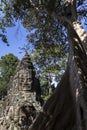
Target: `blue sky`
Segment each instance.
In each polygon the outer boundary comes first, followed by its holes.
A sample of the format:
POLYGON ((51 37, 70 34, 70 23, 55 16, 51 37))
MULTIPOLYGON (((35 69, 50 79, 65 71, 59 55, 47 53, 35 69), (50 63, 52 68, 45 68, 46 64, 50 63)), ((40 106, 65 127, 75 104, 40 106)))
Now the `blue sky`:
POLYGON ((7 30, 7 35, 6 33, 8 40, 8 41, 10 45, 11 46, 7 46, 5 43, 4 44, 0 38, 0 57, 5 55, 9 53, 12 53, 20 59, 23 57, 24 53, 22 52, 23 53, 19 53, 20 51, 19 47, 23 47, 23 45, 27 43, 26 36, 29 32, 25 29, 23 27, 20 23, 17 23, 15 27, 7 28, 6 32, 7 30))
MULTIPOLYGON (((22 26, 20 22, 18 22, 17 21, 16 26, 9 28, 7 28, 7 35, 6 33, 8 40, 8 41, 10 45, 11 46, 6 46, 6 44, 2 42, 1 38, 0 41, 0 57, 5 55, 9 53, 12 53, 20 59, 23 57, 24 53, 22 52, 23 53, 19 53, 20 51, 19 47, 23 47, 23 45, 27 43, 26 35, 30 33, 22 26)), ((87 26, 84 25, 84 19, 82 22, 82 25, 87 32, 87 26)))

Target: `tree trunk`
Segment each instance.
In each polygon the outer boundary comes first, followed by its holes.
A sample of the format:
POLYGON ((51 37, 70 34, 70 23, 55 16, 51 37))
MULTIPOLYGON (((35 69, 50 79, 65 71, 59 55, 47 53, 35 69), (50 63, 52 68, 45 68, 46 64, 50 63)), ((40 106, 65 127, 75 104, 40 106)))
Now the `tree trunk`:
POLYGON ((71 28, 69 29, 70 44, 70 51, 69 55, 68 66, 63 77, 59 84, 54 93, 44 106, 42 111, 37 118, 34 123, 31 127, 30 130, 87 130, 87 57, 82 43, 80 39, 75 31, 75 29, 71 30, 71 28), (72 33, 70 33, 71 32, 72 30, 72 33))
POLYGON ((69 79, 69 67, 67 67, 66 71, 61 81, 56 89, 56 90, 51 97, 46 103, 44 106, 42 111, 37 118, 33 125, 32 125, 30 130, 75 130, 76 126, 76 117, 75 104, 72 96, 70 84, 69 79))
MULTIPOLYGON (((87 130, 87 34, 82 27, 77 21, 76 19, 76 15, 74 15, 75 11, 75 2, 74 0, 71 1, 65 0, 67 3, 67 1, 71 3, 68 4, 74 5, 74 8, 71 8, 69 15, 72 14, 69 17, 67 13, 65 17, 71 21, 66 24, 68 24, 67 29, 68 27, 68 33, 70 42, 70 46, 68 62, 67 68, 60 82, 52 96, 48 100, 44 106, 42 111, 34 122, 30 129, 28 130, 87 130)), ((69 9, 67 5, 67 10, 69 9)))
POLYGON ((86 54, 87 50, 86 46, 87 48, 87 40, 86 42, 87 36, 86 38, 87 34, 86 33, 78 22, 74 24, 77 26, 75 27, 74 25, 74 29, 68 28, 69 32, 70 43, 70 47, 69 62, 68 60, 69 65, 70 81, 70 85, 71 87, 74 100, 76 103, 77 118, 76 121, 77 119, 77 124, 78 130, 87 130, 87 56, 86 54), (78 25, 78 30, 77 28, 78 25))

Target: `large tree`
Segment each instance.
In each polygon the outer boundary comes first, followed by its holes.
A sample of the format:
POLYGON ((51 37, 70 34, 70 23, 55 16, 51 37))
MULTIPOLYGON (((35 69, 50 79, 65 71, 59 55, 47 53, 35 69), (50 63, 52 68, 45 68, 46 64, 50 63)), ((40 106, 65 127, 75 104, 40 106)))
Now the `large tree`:
MULTIPOLYGON (((50 45, 55 44, 55 40, 59 41, 64 42, 64 32, 66 31, 67 36, 69 44, 69 53, 68 62, 65 73, 60 82, 56 90, 49 100, 48 100, 44 106, 42 111, 39 115, 30 129, 33 130, 83 130, 87 130, 87 34, 83 28, 81 24, 81 20, 82 20, 86 21, 83 23, 87 23, 87 10, 86 5, 87 5, 85 0, 32 0, 17 0, 13 2, 10 15, 10 20, 12 20, 12 16, 13 16, 17 19, 21 19, 22 22, 24 26, 28 29, 30 29, 35 28, 39 30, 38 35, 42 37, 40 38, 44 38, 45 42, 46 43, 42 43, 42 44, 50 46, 50 45), (53 38, 52 35, 53 33, 49 31, 51 33, 47 33, 49 29, 53 25, 56 29, 56 32, 53 38), (46 38, 50 38, 51 40, 56 39, 51 43, 53 44, 49 44, 52 42, 46 42, 48 39, 46 38), (50 21, 47 23, 45 22, 45 18, 50 18, 48 17, 52 17, 46 21, 50 21), (44 34, 43 29, 47 29, 44 34), (53 19, 52 25, 51 22, 50 19, 53 19), (65 31, 62 30, 65 28, 65 31), (49 25, 47 26, 44 25, 49 25)), ((10 11, 10 5, 8 9, 9 13, 10 11)), ((37 43, 36 47, 40 44, 36 42, 34 43, 37 43)), ((11 1, 10 4, 11 6, 11 1)))
POLYGON ((4 96, 6 95, 8 86, 9 86, 9 82, 11 77, 14 76, 16 68, 18 64, 19 60, 17 57, 10 53, 6 55, 1 57, 0 62, 0 99, 4 96))

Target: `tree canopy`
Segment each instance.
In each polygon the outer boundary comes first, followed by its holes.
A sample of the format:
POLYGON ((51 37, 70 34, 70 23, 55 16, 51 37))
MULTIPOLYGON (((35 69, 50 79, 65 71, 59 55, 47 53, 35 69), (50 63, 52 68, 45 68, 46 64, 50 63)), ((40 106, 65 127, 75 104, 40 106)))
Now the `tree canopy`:
POLYGON ((87 14, 86 1, 84 0, 75 0, 71 2, 68 0, 63 0, 65 1, 59 0, 51 0, 47 1, 43 0, 24 0, 26 1, 20 0, 14 0, 16 1, 10 0, 12 1, 7 0, 3 0, 0 6, 2 14, 0 21, 1 21, 1 28, 3 33, 1 35, 3 41, 7 42, 7 39, 5 35, 5 27, 9 26, 10 27, 14 26, 16 21, 19 20, 23 25, 26 29, 30 31, 34 29, 35 31, 27 36, 27 40, 29 44, 32 44, 33 48, 32 56, 33 58, 34 63, 46 73, 52 71, 50 72, 58 73, 61 69, 61 65, 63 70, 66 62, 67 54, 67 53, 69 49, 68 43, 70 42, 68 38, 67 25, 71 26, 71 21, 75 21, 77 19, 81 23, 84 21, 85 26, 87 22, 87 14), (71 16, 72 14, 72 18, 71 20, 71 16), (68 6, 68 10, 67 8, 68 6))
POLYGON ((17 65, 19 61, 17 57, 10 53, 11 54, 8 54, 4 56, 1 57, 0 62, 0 98, 5 95, 6 95, 7 89, 11 76, 14 76, 17 65))

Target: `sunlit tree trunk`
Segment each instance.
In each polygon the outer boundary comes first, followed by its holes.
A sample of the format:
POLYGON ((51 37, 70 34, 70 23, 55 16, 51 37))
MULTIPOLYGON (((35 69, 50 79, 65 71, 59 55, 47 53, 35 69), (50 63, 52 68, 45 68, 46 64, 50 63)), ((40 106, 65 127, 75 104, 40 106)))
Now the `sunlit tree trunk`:
MULTIPOLYGON (((68 59, 69 70, 70 84, 70 85, 72 92, 73 98, 76 105, 75 104, 76 108, 76 117, 77 129, 80 130, 87 130, 87 34, 81 25, 77 20, 75 16, 73 19, 74 14, 73 16, 72 14, 71 19, 71 23, 72 25, 67 27, 68 29, 68 35, 70 42, 69 61, 68 59)), ((73 0, 73 1, 73 3, 76 2, 73 0)), ((72 4, 72 5, 76 5, 74 4, 72 4)), ((74 7, 73 8, 74 10, 74 7)), ((75 11, 74 12, 75 14, 75 11)), ((73 12, 72 13, 73 15, 73 12)))
POLYGON ((87 130, 87 57, 86 53, 87 51, 86 47, 85 47, 87 43, 85 42, 84 42, 86 37, 85 37, 83 36, 87 34, 86 33, 84 30, 84 35, 79 37, 80 34, 76 32, 78 32, 81 31, 82 34, 83 28, 82 31, 81 30, 81 28, 78 28, 78 31, 77 28, 75 32, 75 28, 74 30, 68 29, 69 31, 70 46, 69 61, 68 60, 69 68, 70 82, 70 86, 72 90, 73 99, 74 99, 76 105, 77 119, 76 118, 78 130, 87 130), (84 37, 84 39, 82 38, 84 37))

